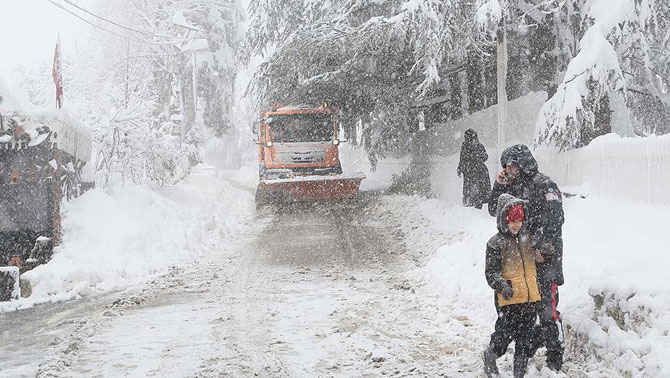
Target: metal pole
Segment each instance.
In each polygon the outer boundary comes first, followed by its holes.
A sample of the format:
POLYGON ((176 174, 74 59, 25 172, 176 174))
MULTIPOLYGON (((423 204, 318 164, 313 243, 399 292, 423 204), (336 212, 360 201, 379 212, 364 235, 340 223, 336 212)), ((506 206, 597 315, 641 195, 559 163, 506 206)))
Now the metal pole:
POLYGON ((61 244, 61 220, 60 207, 62 195, 61 190, 61 169, 62 159, 61 152, 55 143, 54 146, 54 155, 56 166, 53 176, 53 212, 52 216, 53 222, 52 246, 57 246, 61 244))
POLYGON ((497 140, 499 154, 504 149, 506 140, 505 135, 505 130, 507 122, 507 102, 506 84, 507 60, 506 21, 505 23, 504 17, 500 22, 497 34, 497 117, 497 127, 498 131, 497 140))
POLYGON ((193 51, 193 69, 192 76, 193 76, 192 80, 193 88, 192 87, 193 92, 194 112, 194 116, 197 112, 197 82, 196 84, 197 76, 197 64, 196 51, 193 51))

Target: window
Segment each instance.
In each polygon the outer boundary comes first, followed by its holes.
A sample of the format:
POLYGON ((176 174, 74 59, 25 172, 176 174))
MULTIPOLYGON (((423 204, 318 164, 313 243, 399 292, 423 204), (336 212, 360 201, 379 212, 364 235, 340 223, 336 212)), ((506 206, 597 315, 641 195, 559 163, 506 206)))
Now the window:
POLYGON ((293 115, 273 116, 272 121, 269 126, 270 130, 271 139, 274 143, 289 142, 313 142, 328 141, 332 140, 334 136, 333 129, 333 119, 332 115, 318 114, 307 114, 305 115, 293 115))

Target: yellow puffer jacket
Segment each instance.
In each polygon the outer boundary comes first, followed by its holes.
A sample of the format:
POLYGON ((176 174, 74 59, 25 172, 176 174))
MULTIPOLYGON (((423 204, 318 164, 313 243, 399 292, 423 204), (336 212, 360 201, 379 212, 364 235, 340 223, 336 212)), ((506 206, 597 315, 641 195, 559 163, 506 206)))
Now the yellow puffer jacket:
POLYGON ((507 194, 502 194, 498 201, 498 233, 491 238, 487 244, 485 273, 488 284, 496 291, 498 306, 536 302, 540 300, 539 290, 537 284, 535 260, 535 252, 531 245, 530 239, 522 228, 518 236, 510 233, 504 220, 504 215, 509 207, 517 203, 525 204, 525 202, 507 194), (510 285, 514 291, 511 298, 506 300, 502 297, 501 292, 506 285, 510 285))

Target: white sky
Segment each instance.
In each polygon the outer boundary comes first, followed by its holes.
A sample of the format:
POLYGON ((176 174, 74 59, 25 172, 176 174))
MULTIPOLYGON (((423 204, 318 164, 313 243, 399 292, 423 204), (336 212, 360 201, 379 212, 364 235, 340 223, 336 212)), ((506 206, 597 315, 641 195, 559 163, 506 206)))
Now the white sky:
MULTIPOLYGON (((55 44, 60 32, 62 54, 66 55, 78 48, 84 48, 91 26, 46 0, 0 0, 0 64, 0 77, 6 82, 12 83, 16 71, 37 63, 46 62, 51 66, 55 44)), ((73 0, 73 2, 88 10, 95 11, 94 6, 98 0, 73 0)), ((67 5, 63 0, 52 0, 60 4, 67 5)))

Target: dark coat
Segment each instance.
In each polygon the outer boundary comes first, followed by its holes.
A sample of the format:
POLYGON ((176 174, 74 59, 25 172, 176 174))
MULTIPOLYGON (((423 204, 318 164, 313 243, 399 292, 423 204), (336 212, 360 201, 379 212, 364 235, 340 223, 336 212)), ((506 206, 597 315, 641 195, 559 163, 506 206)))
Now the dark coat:
POLYGON ((488 155, 484 147, 478 140, 476 133, 471 128, 465 132, 465 140, 462 145, 457 172, 459 175, 463 174, 463 204, 466 206, 474 206, 481 209, 482 204, 487 202, 491 188, 490 179, 488 169, 485 163, 488 158, 488 155))
POLYGON ((537 264, 539 279, 563 285, 562 254, 563 250, 562 229, 564 218, 562 203, 562 195, 556 184, 547 176, 539 172, 537 162, 526 145, 515 145, 504 150, 501 156, 501 164, 504 168, 508 163, 518 166, 521 174, 509 185, 494 183, 488 205, 490 215, 495 216, 499 196, 503 193, 508 193, 527 202, 528 213, 526 217, 526 228, 530 235, 533 247, 542 250, 545 261, 537 264), (554 255, 545 255, 546 250, 542 247, 546 242, 554 246, 554 255))
POLYGON ((523 226, 518 235, 511 234, 505 219, 508 209, 515 204, 522 204, 526 210, 525 202, 508 194, 502 194, 498 200, 501 205, 497 212, 497 223, 498 233, 489 240, 486 246, 486 253, 485 276, 490 287, 496 291, 496 307, 526 303, 540 302, 540 295, 537 282, 535 258, 535 252, 531 245, 529 237, 523 226), (507 284, 513 289, 512 297, 506 300, 499 294, 507 284))

